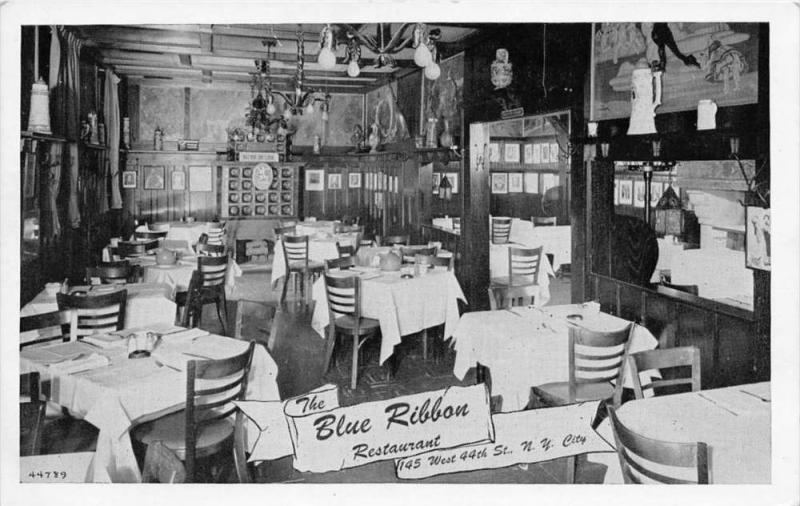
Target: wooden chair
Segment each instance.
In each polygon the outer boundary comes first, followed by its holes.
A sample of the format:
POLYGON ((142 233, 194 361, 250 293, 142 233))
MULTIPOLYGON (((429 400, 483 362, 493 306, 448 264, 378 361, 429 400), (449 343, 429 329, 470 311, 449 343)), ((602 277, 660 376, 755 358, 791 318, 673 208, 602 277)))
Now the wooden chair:
POLYGON ((625 484, 646 484, 650 483, 669 484, 709 484, 708 461, 708 447, 704 442, 685 443, 662 441, 643 436, 631 430, 620 421, 613 406, 608 405, 607 409, 614 436, 616 448, 625 484), (686 479, 690 472, 694 479, 686 479))
MULTIPOLYGON (((514 290, 518 297, 529 296, 535 297, 538 293, 538 284, 539 272, 541 265, 542 247, 536 248, 520 248, 509 245, 508 252, 509 277, 502 277, 492 278, 490 284, 490 289, 497 289, 499 293, 504 290, 508 291, 509 287, 525 287, 526 289, 514 290)), ((528 304, 533 304, 536 300, 531 300, 528 304)))
MULTIPOLYGON (((621 405, 622 381, 630 336, 634 325, 630 324, 619 330, 607 332, 575 327, 569 328, 568 359, 568 381, 545 384, 533 387, 533 394, 547 406, 562 406, 580 402, 613 400, 615 406, 621 405), (611 381, 616 381, 616 386, 612 385, 611 381)), ((576 462, 575 457, 568 457, 567 482, 574 483, 576 462)))
POLYGON ((355 256, 346 256, 334 259, 329 259, 325 261, 325 272, 329 271, 333 269, 345 270, 354 267, 356 264, 355 260, 355 256))
POLYGON ((359 235, 358 242, 358 246, 359 248, 364 247, 371 247, 375 245, 375 239, 371 237, 367 236, 366 236, 362 233, 363 234, 359 235))
POLYGON ((206 233, 208 237, 207 244, 221 245, 225 244, 225 240, 226 222, 208 222, 206 233))
POLYGON ((111 255, 115 259, 137 258, 148 254, 159 247, 158 241, 142 242, 138 242, 120 241, 117 247, 113 247, 109 248, 111 255))
POLYGON ((286 269, 286 273, 281 298, 281 304, 285 301, 289 280, 292 274, 299 278, 301 285, 301 296, 305 297, 305 283, 311 283, 312 279, 324 271, 324 263, 309 260, 309 237, 305 235, 301 236, 285 235, 282 241, 286 269))
POLYGON ((543 217, 545 216, 532 216, 531 220, 534 226, 534 227, 539 226, 557 226, 557 217, 555 216, 543 217))
POLYGON ((338 277, 325 274, 324 276, 330 321, 326 345, 326 372, 329 368, 336 340, 337 334, 344 334, 352 337, 352 358, 351 389, 356 389, 357 383, 359 350, 365 340, 377 334, 380 328, 378 320, 361 316, 361 279, 357 276, 338 277))
POLYGON ((376 236, 376 240, 377 240, 380 246, 405 246, 409 245, 410 241, 410 235, 391 235, 389 236, 380 237, 376 236))
POLYGON ((516 306, 526 307, 533 304, 535 297, 539 294, 538 285, 508 286, 497 285, 488 287, 489 302, 491 310, 506 309, 516 306))
POLYGON ((22 400, 19 405, 20 415, 20 456, 28 456, 40 454, 46 410, 46 403, 40 400, 39 389, 40 376, 38 372, 20 374, 20 396, 22 400))
POLYGON ((20 349, 26 346, 52 341, 62 341, 75 340, 77 336, 77 329, 78 319, 76 310, 65 310, 39 314, 20 318, 20 333, 24 333, 37 331, 36 335, 32 337, 25 336, 24 342, 22 335, 20 342, 20 349), (64 329, 68 329, 66 335, 64 329))
POLYGON ((651 350, 631 354, 627 357, 628 365, 632 378, 634 394, 636 399, 644 399, 644 391, 651 390, 655 393, 662 393, 661 389, 667 387, 670 392, 674 386, 688 385, 694 393, 701 390, 701 359, 699 347, 691 346, 651 350), (659 370, 662 374, 662 379, 651 378, 650 383, 643 386, 639 375, 640 371, 659 370), (690 368, 690 375, 686 377, 675 377, 674 368, 690 368))
POLYGON ((195 251, 199 256, 203 256, 220 257, 226 256, 226 246, 222 244, 199 243, 194 246, 195 251))
POLYGON ((509 242, 512 218, 508 217, 493 217, 491 220, 491 236, 493 244, 505 244, 509 242))
POLYGON ((96 267, 88 267, 86 270, 86 283, 90 285, 95 284, 93 280, 98 280, 102 284, 125 284, 131 279, 132 271, 129 261, 125 260, 121 261, 108 262, 100 264, 96 267))
POLYGON ((251 341, 246 351, 233 357, 217 360, 192 360, 187 363, 186 382, 186 406, 184 410, 141 425, 134 432, 135 439, 147 445, 159 440, 185 463, 186 482, 197 482, 198 461, 224 451, 233 449, 234 415, 237 409, 232 401, 245 400, 249 375, 256 342, 251 341))
POLYGON ((198 256, 197 263, 197 272, 200 277, 199 283, 200 301, 201 306, 212 303, 216 305, 218 317, 223 329, 223 334, 227 334, 226 328, 228 315, 227 310, 227 303, 225 291, 225 285, 228 266, 228 260, 227 256, 218 257, 204 256, 198 256))
POLYGON ((167 235, 168 231, 157 231, 150 230, 146 231, 134 231, 134 240, 163 240, 167 235))
POLYGON ((121 330, 125 328, 127 297, 127 290, 122 289, 106 294, 100 295, 56 294, 57 303, 60 311, 74 309, 77 313, 76 335, 78 339, 84 336, 99 333, 121 330))
POLYGON ((339 257, 352 256, 356 255, 356 249, 352 244, 345 245, 341 245, 338 241, 336 244, 337 250, 339 257))

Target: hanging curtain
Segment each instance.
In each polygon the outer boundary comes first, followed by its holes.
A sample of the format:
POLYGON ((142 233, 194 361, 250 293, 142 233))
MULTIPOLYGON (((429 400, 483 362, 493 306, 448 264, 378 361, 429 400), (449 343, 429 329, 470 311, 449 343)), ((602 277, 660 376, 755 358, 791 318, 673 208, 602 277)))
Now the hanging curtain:
POLYGON ((106 123, 108 154, 108 176, 111 180, 111 209, 122 209, 122 199, 120 190, 119 163, 120 123, 118 89, 118 85, 121 79, 107 67, 106 72, 104 106, 104 116, 106 123))
MULTIPOLYGON (((57 199, 60 187, 62 164, 62 145, 58 143, 50 143, 45 163, 36 169, 42 174, 46 181, 45 194, 41 200, 42 213, 41 232, 44 237, 51 239, 60 234, 61 229, 57 206, 57 199)), ((49 62, 49 87, 51 91, 50 101, 51 113, 51 123, 54 132, 58 133, 62 131, 63 117, 59 110, 62 103, 58 98, 61 67, 61 47, 57 26, 51 26, 51 38, 49 62)))
POLYGON ((79 58, 82 41, 62 27, 61 31, 66 43, 65 74, 66 129, 65 134, 68 140, 69 189, 68 220, 71 227, 76 228, 80 226, 80 218, 78 187, 79 169, 78 146, 77 142, 80 137, 80 93, 79 58))

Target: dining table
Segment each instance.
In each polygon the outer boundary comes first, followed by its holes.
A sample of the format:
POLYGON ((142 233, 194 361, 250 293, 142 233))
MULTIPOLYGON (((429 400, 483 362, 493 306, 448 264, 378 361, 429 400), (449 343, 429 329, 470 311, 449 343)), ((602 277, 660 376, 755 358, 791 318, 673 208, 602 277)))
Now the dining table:
MULTIPOLYGON (((528 404, 532 387, 547 383, 569 381, 569 328, 575 326, 595 330, 611 331, 620 329, 632 322, 601 312, 596 303, 585 303, 540 307, 522 306, 504 310, 469 312, 462 315, 455 326, 451 339, 456 355, 453 370, 455 376, 460 380, 464 379, 469 369, 479 364, 491 370, 491 394, 502 396, 502 411, 507 412, 521 410, 528 404)), ((634 324, 628 351, 632 353, 656 348, 658 342, 644 326, 634 324)), ((629 372, 625 370, 624 385, 632 385, 629 372)), ((651 376, 652 372, 643 372, 642 377, 643 382, 651 376)))
POLYGON ((339 221, 329 220, 306 220, 298 222, 295 226, 295 233, 298 235, 308 235, 312 236, 316 234, 326 234, 330 235, 335 233, 337 227, 340 223, 339 221))
MULTIPOLYGON (((402 336, 413 334, 434 326, 444 324, 444 335, 449 336, 458 321, 459 316, 458 299, 467 302, 460 285, 453 272, 443 267, 430 268, 425 274, 403 279, 400 271, 383 271, 370 267, 359 267, 346 271, 341 271, 337 275, 361 275, 361 312, 363 317, 378 319, 381 331, 380 362, 382 364, 393 355, 395 345, 400 344, 402 336)), ((312 286, 312 297, 315 303, 312 318, 312 327, 323 339, 327 338, 325 330, 329 323, 329 315, 324 278, 320 277, 312 286)))
MULTIPOLYGON (((131 263, 143 267, 143 281, 147 283, 161 283, 169 285, 176 292, 187 291, 191 280, 192 274, 197 268, 197 255, 193 254, 180 255, 174 264, 163 265, 156 262, 155 256, 151 255, 130 259, 131 263)), ((226 272, 225 283, 226 296, 234 292, 237 278, 243 274, 241 267, 233 259, 229 259, 228 268, 226 272)))
MULTIPOLYGON (((98 430, 96 450, 86 478, 89 482, 141 482, 141 475, 131 444, 130 431, 136 425, 184 409, 186 399, 186 365, 189 360, 218 359, 230 357, 246 350, 248 342, 216 335, 197 329, 185 329, 168 324, 151 324, 125 332, 153 332, 162 336, 149 357, 129 358, 127 338, 113 333, 73 342, 29 346, 20 351, 20 373, 39 372, 43 390, 48 400, 67 409, 71 415, 95 426, 98 430)), ((276 363, 262 345, 256 345, 250 371, 246 395, 247 400, 280 400, 276 381, 278 370, 276 363)))
POLYGON ((552 268, 557 272, 563 264, 570 264, 572 251, 571 242, 571 226, 550 226, 546 225, 534 226, 531 221, 513 218, 508 239, 510 243, 515 243, 527 248, 543 247, 543 253, 553 257, 552 268))
MULTIPOLYGON (((509 247, 514 246, 511 244, 490 244, 490 278, 493 280, 499 280, 501 284, 508 284, 507 279, 509 275, 509 247)), ((545 305, 550 299, 550 277, 555 277, 555 273, 551 264, 547 256, 543 254, 540 260, 540 267, 536 282, 538 286, 538 293, 534 298, 534 305, 545 305)))
MULTIPOLYGON (((625 402, 617 411, 619 421, 635 433, 657 440, 688 443, 703 442, 708 444, 709 484, 770 484, 771 477, 771 382, 761 382, 700 391, 658 396, 625 402)), ((607 485, 624 483, 617 453, 598 453, 588 455, 588 461, 607 465, 604 481, 607 485)), ((615 448, 615 442, 609 420, 605 419, 596 431, 615 448)))
MULTIPOLYGON (((87 297, 106 294, 118 290, 124 289, 128 291, 126 309, 126 327, 137 327, 151 323, 162 323, 171 324, 175 321, 176 305, 174 301, 174 289, 169 284, 157 283, 130 283, 118 285, 110 285, 72 286, 69 292, 85 292, 87 297)), ((22 308, 19 313, 23 317, 58 311, 58 306, 55 293, 51 293, 46 290, 43 290, 22 308)), ((27 332, 25 337, 33 336, 27 332)))
MULTIPOLYGON (((339 257, 337 246, 337 242, 342 245, 348 245, 355 246, 359 235, 355 232, 340 233, 336 234, 322 231, 318 231, 311 234, 296 234, 299 235, 309 235, 308 252, 309 261, 322 262, 339 257)), ((283 278, 286 274, 286 265, 282 242, 279 238, 275 245, 272 266, 272 282, 275 286, 279 279, 283 278)))

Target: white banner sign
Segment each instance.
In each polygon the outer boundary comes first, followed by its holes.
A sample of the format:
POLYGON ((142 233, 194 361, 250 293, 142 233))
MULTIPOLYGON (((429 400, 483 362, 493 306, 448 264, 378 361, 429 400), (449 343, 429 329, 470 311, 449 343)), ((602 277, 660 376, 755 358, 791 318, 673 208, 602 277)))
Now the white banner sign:
POLYGON ((328 384, 311 391, 307 394, 282 401, 236 401, 235 403, 256 426, 258 430, 248 430, 248 441, 255 441, 250 450, 249 462, 277 459, 294 454, 285 412, 300 416, 307 414, 339 408, 338 387, 332 384, 328 384))
POLYGON ((297 413, 285 410, 295 455, 294 466, 298 471, 324 472, 335 471, 383 460, 408 457, 435 450, 494 440, 494 431, 490 412, 488 392, 484 384, 465 387, 452 387, 444 390, 428 392, 313 413, 297 413))
POLYGON ((537 409, 510 413, 499 413, 492 416, 495 432, 494 442, 476 444, 426 453, 409 458, 400 459, 396 464, 397 476, 402 479, 420 479, 440 474, 506 467, 514 464, 538 462, 585 453, 614 451, 612 447, 591 428, 599 402, 590 402, 561 407, 537 409))

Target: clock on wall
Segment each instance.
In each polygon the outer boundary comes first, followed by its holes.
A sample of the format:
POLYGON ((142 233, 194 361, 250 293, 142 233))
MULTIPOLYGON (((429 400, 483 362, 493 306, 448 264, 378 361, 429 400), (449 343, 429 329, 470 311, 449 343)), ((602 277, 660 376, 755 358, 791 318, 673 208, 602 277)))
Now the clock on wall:
POLYGON ((269 189, 273 179, 273 169, 266 163, 260 163, 253 167, 252 175, 253 185, 255 189, 261 191, 269 189))

